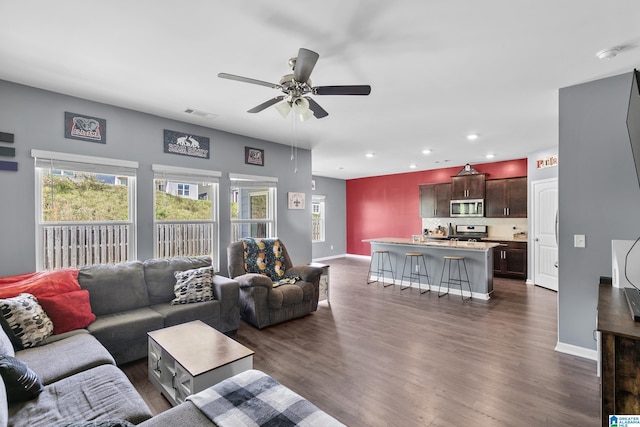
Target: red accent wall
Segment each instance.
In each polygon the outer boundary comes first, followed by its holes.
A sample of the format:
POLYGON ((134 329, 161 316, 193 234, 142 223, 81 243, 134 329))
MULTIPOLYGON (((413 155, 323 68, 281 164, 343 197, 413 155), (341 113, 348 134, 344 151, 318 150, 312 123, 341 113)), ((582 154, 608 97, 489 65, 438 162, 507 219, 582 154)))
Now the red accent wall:
MULTIPOLYGON (((419 234, 422 229, 422 220, 419 215, 419 185, 447 182, 461 170, 462 166, 441 169, 347 180, 346 185, 347 217, 347 254, 370 255, 370 244, 361 241, 365 239, 384 237, 409 237, 414 234, 419 234)), ((486 179, 496 179, 527 176, 527 159, 516 160, 473 165, 473 168, 479 172, 488 174, 486 179)))

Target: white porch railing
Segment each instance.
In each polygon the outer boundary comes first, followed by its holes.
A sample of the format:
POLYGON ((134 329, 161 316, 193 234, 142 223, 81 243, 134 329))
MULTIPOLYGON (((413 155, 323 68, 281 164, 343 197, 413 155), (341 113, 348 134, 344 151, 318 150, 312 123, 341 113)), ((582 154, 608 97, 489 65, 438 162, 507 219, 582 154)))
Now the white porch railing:
POLYGON ((161 258, 166 258, 180 256, 188 256, 211 255, 213 252, 213 242, 214 222, 199 222, 195 223, 177 222, 163 222, 161 223, 156 223, 156 257, 161 258))
POLYGON ((321 218, 313 217, 312 220, 312 241, 320 241, 324 239, 324 237, 322 231, 322 222, 321 218))
POLYGON ((47 270, 65 268, 78 268, 86 265, 104 263, 112 264, 128 260, 130 255, 129 240, 130 224, 102 224, 76 225, 55 225, 43 226, 43 268, 47 270))

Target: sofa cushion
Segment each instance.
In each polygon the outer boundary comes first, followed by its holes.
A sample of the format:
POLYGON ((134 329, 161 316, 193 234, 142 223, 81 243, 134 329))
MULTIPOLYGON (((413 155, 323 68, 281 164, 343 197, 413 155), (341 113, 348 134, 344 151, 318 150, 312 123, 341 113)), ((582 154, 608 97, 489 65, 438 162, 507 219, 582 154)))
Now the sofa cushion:
POLYGON ((105 347, 101 345, 97 339, 85 331, 85 333, 79 333, 60 340, 49 343, 44 347, 40 346, 19 351, 15 354, 36 373, 44 385, 51 383, 85 370, 105 364, 115 364, 114 360, 105 347))
POLYGON ((59 334, 73 330, 84 328, 97 318, 91 309, 89 292, 86 290, 79 290, 51 296, 41 296, 38 300, 40 304, 51 319, 53 323, 53 334, 59 334))
POLYGON ((58 424, 54 427, 135 427, 135 425, 125 420, 99 420, 97 421, 88 421, 70 422, 66 422, 58 424))
MULTIPOLYGON (((0 354, 8 355, 11 356, 15 356, 15 351, 14 346, 9 336, 5 330, 5 327, 0 327, 0 354)), ((1 423, 0 427, 2 427, 1 423)))
POLYGON ((149 302, 144 276, 143 264, 139 261, 131 261, 112 265, 102 264, 83 267, 79 270, 78 278, 81 288, 89 291, 92 310, 94 314, 98 316, 106 314, 116 313, 148 306, 149 302))
POLYGON ((161 314, 164 319, 164 327, 167 327, 195 320, 200 320, 213 327, 218 324, 220 317, 220 302, 215 300, 189 304, 174 305, 169 303, 157 304, 151 306, 151 308, 161 314))
POLYGON ((198 257, 182 257, 158 259, 150 259, 144 261, 144 276, 147 286, 150 303, 155 304, 167 302, 171 301, 175 296, 174 291, 174 287, 176 283, 174 272, 194 269, 211 265, 211 258, 206 256, 198 257))
POLYGON ((4 381, 0 381, 0 427, 7 427, 8 423, 8 406, 6 386, 5 387, 4 381))
POLYGON ((21 360, 10 356, 0 355, 0 374, 5 385, 7 394, 8 403, 20 402, 36 398, 43 391, 43 386, 37 375, 21 360))
POLYGON ((183 271, 176 271, 174 274, 176 281, 174 288, 175 298, 170 302, 174 305, 198 302, 209 301, 213 299, 213 268, 210 266, 183 271))
POLYGON ((147 332, 163 328, 165 323, 162 315, 148 307, 100 316, 91 324, 87 328, 92 335, 104 346, 114 358, 117 364, 124 363, 146 357, 147 353, 147 332))
MULTIPOLYGON (((0 313, 4 320, 3 325, 8 327, 7 333, 11 338, 10 333, 19 341, 19 348, 24 348, 33 347, 53 333, 53 325, 51 320, 33 295, 26 293, 22 293, 17 296, 0 300, 0 313)), ((12 340, 15 346, 18 341, 12 340)))
POLYGON ((270 309, 278 309, 288 305, 298 304, 303 301, 304 293, 301 287, 296 284, 291 285, 281 285, 276 288, 273 288, 268 294, 268 304, 270 309))
POLYGON ((15 404, 9 406, 9 416, 13 427, 49 427, 66 422, 81 420, 106 420, 121 419, 137 424, 151 417, 151 413, 141 396, 137 392, 123 372, 113 365, 102 365, 60 380, 44 387, 43 391, 36 399, 26 402, 15 404))

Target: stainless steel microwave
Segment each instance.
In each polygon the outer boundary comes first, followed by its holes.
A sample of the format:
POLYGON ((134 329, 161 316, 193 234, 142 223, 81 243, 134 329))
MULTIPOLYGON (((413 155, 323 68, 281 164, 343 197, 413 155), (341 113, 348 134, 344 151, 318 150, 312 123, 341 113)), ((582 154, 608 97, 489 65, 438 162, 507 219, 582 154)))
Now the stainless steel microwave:
POLYGON ((468 199, 466 200, 450 200, 450 217, 484 217, 484 199, 468 199))

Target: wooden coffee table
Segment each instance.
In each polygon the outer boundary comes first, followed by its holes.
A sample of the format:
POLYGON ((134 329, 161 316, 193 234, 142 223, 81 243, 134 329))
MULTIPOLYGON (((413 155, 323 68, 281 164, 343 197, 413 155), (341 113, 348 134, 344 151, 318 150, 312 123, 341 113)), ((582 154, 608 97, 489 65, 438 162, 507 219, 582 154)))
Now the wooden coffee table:
POLYGON ((148 372, 150 381, 168 400, 174 406, 184 401, 187 396, 203 390, 223 380, 239 373, 253 368, 253 351, 247 348, 201 321, 198 320, 154 331, 148 333, 148 372))

